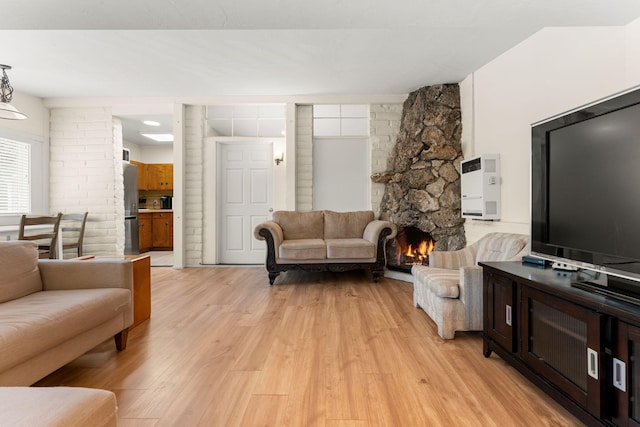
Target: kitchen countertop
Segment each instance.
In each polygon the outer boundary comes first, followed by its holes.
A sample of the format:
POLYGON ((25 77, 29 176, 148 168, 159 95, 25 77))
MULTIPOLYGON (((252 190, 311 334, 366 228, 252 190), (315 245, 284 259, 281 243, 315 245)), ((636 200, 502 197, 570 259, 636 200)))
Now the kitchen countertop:
POLYGON ((158 212, 167 213, 171 213, 174 211, 171 209, 139 209, 138 212, 141 213, 151 213, 158 212))

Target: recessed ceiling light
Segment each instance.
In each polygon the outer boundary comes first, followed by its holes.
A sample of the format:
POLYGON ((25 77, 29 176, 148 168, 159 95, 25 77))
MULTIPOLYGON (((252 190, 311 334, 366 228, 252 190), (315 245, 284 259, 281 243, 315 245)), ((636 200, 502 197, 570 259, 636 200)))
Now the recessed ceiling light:
POLYGON ((173 134, 155 134, 141 133, 142 136, 146 137, 158 142, 173 142, 174 138, 173 134))
POLYGON ((143 124, 150 126, 160 126, 160 123, 156 121, 149 120, 145 120, 144 122, 143 120, 143 124))

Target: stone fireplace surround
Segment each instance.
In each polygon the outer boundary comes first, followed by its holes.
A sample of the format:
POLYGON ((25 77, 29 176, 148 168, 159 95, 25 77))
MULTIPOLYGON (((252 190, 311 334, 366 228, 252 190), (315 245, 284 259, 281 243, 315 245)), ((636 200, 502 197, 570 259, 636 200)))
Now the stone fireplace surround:
MULTIPOLYGON (((393 151, 387 162, 387 171, 371 175, 373 182, 386 184, 380 207, 380 216, 396 224, 400 235, 404 227, 415 227, 430 235, 435 242, 435 250, 457 250, 466 247, 464 221, 461 215, 460 163, 462 159, 461 134, 462 130, 459 88, 458 84, 444 84, 424 87, 411 93, 404 103, 400 128, 393 151)), ((393 241, 387 243, 387 261, 397 257, 397 243, 393 241)))

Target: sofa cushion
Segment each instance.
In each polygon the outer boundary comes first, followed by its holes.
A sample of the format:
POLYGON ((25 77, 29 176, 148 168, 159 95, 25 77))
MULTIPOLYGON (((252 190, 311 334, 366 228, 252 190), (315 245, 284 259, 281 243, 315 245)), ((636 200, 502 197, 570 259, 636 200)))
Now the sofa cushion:
POLYGON ((117 404, 115 395, 112 391, 75 387, 0 387, 0 411, 3 424, 13 426, 63 426, 67 427, 96 426, 117 426, 117 404))
POLYGON ((368 259, 375 258, 376 249, 376 245, 366 240, 359 238, 347 238, 343 239, 326 239, 325 241, 327 249, 327 259, 368 259))
POLYGON ((0 304, 0 372, 10 368, 111 319, 120 312, 124 314, 126 310, 130 310, 131 292, 127 289, 104 288, 98 289, 46 291, 36 292, 18 299, 0 304))
POLYGON ((326 247, 325 242, 321 239, 298 239, 294 240, 284 240, 279 247, 279 257, 283 259, 298 260, 322 260, 326 259, 326 247))
POLYGON ((459 298, 459 271, 442 268, 438 268, 422 266, 414 266, 411 271, 415 278, 415 282, 414 286, 425 286, 430 292, 439 297, 444 298, 459 298))
POLYGON ((303 212, 283 211, 277 211, 273 213, 273 221, 279 224, 282 229, 284 240, 313 239, 324 239, 324 215, 322 211, 303 212))
POLYGON ((38 251, 36 242, 24 241, 9 241, 7 242, 0 242, 0 265, 2 265, 2 274, 0 274, 0 303, 18 298, 42 290, 42 284, 40 274, 38 267, 38 251))
POLYGON ((362 238, 367 224, 374 220, 374 215, 373 211, 338 212, 327 210, 324 213, 324 239, 331 239, 354 238, 362 238))

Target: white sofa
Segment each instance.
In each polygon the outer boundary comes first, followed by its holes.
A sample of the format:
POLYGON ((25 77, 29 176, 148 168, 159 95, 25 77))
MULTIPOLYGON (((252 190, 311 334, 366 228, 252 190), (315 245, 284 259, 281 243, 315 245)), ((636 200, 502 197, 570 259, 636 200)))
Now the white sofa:
POLYGON ((482 261, 501 261, 520 260, 522 256, 529 254, 528 235, 505 233, 490 233, 466 248, 456 251, 435 251, 429 254, 429 266, 412 266, 412 273, 414 280, 414 306, 423 309, 437 325, 439 335, 444 339, 453 339, 456 331, 477 331, 483 329, 483 283, 482 268, 476 265, 482 261))
POLYGON ((0 242, 0 338, 0 386, 23 386, 30 385, 83 354, 111 337, 115 338, 116 347, 120 350, 126 346, 128 327, 133 323, 133 273, 131 261, 117 260, 94 263, 83 261, 39 260, 36 242, 27 241, 0 242))

